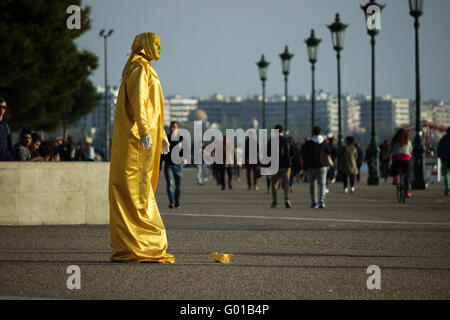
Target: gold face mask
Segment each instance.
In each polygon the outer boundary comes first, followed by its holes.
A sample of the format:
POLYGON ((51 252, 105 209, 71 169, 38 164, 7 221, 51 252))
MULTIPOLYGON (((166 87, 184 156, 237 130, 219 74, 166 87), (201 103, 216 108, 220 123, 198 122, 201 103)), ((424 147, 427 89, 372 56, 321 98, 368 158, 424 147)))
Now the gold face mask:
POLYGON ((158 35, 154 33, 148 33, 144 34, 146 35, 148 45, 148 49, 146 48, 145 47, 146 52, 147 50, 151 52, 148 52, 155 61, 159 60, 160 56, 161 48, 161 44, 160 39, 158 35))
POLYGON ((155 61, 159 60, 160 56, 161 48, 160 44, 161 44, 159 36, 156 33, 149 32, 143 33, 136 36, 131 48, 133 52, 139 53, 144 55, 150 59, 155 61))

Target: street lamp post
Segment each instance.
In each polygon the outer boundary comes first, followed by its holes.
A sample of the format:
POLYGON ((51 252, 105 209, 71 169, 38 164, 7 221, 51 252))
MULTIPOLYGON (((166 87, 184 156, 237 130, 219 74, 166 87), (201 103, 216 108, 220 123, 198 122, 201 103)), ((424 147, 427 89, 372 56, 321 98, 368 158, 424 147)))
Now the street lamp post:
POLYGON ((263 54, 260 61, 256 63, 258 67, 260 79, 262 82, 262 126, 264 130, 266 127, 266 123, 265 102, 265 82, 267 79, 267 70, 269 63, 270 62, 265 61, 264 56, 263 54))
POLYGON ((348 25, 340 22, 340 15, 336 13, 335 20, 332 24, 327 26, 330 29, 332 38, 333 47, 337 54, 337 66, 338 88, 338 153, 342 146, 342 122, 341 118, 342 116, 341 93, 340 65, 340 51, 343 50, 344 42, 344 37, 345 31, 348 25))
POLYGON ((415 60, 416 104, 416 134, 413 147, 414 169, 414 180, 412 184, 412 189, 425 189, 424 172, 424 148, 422 142, 421 119, 421 107, 420 84, 419 55, 419 38, 418 34, 419 24, 419 18, 423 13, 423 0, 409 0, 410 15, 414 17, 415 37, 415 60))
POLYGON ((105 101, 104 105, 105 111, 105 161, 109 161, 110 159, 110 148, 109 146, 110 142, 109 123, 109 119, 108 96, 107 73, 107 38, 113 33, 113 29, 112 29, 107 32, 103 29, 102 28, 99 35, 104 38, 104 44, 105 66, 105 101))
POLYGON ((311 63, 312 79, 312 83, 311 104, 311 130, 314 128, 315 124, 315 64, 317 60, 317 54, 318 46, 321 41, 321 39, 315 37, 314 31, 312 28, 311 33, 311 34, 309 38, 305 40, 306 46, 307 44, 307 49, 309 61, 311 63))
MULTIPOLYGON (((367 32, 371 39, 370 41, 371 45, 371 71, 372 75, 371 82, 371 138, 370 143, 367 149, 367 162, 369 174, 368 179, 368 185, 379 185, 379 150, 377 146, 376 132, 376 128, 375 124, 376 120, 376 116, 375 112, 376 106, 375 81, 375 37, 379 31, 375 26, 366 24, 367 26, 367 32)), ((361 6, 362 11, 363 9, 366 23, 369 16, 370 7, 377 6, 380 12, 386 6, 379 4, 374 0, 370 0, 370 2, 365 5, 361 6)))
POLYGON ((285 49, 283 53, 279 55, 282 61, 282 72, 284 76, 285 84, 285 109, 284 126, 284 130, 287 134, 288 132, 288 82, 288 78, 290 67, 290 60, 295 56, 288 51, 288 46, 285 46, 285 49))

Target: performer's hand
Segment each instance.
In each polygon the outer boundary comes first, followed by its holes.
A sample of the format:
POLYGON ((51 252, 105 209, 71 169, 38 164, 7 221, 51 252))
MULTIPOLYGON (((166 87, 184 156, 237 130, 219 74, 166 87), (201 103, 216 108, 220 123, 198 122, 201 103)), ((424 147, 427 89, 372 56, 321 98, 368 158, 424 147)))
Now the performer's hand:
POLYGON ((141 142, 143 149, 150 149, 152 144, 152 139, 151 134, 147 134, 149 135, 146 135, 141 138, 141 142))
POLYGON ((169 153, 170 148, 170 144, 168 140, 163 140, 162 145, 162 151, 161 151, 163 155, 165 155, 169 153))

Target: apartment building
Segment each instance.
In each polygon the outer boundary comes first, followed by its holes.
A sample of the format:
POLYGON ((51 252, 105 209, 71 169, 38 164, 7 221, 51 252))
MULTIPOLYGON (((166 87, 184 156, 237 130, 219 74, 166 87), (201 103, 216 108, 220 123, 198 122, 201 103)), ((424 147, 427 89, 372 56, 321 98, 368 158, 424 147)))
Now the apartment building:
POLYGON ((164 114, 164 122, 165 126, 169 126, 170 122, 175 121, 181 123, 185 123, 189 121, 189 116, 191 112, 197 110, 198 106, 198 99, 190 99, 182 98, 179 94, 174 96, 169 97, 165 99, 164 114))
MULTIPOLYGON (((409 99, 399 98, 393 98, 390 94, 376 97, 375 120, 377 125, 382 125, 389 127, 398 128, 410 124, 409 103, 409 99)), ((361 110, 361 125, 370 131, 372 121, 371 106, 371 97, 359 96, 356 98, 360 100, 361 110)))

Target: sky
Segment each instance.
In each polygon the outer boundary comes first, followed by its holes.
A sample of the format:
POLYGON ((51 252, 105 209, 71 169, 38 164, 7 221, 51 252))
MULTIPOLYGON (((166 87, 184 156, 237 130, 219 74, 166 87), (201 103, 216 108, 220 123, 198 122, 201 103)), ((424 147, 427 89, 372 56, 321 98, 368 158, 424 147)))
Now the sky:
MULTIPOLYGON (((108 85, 120 87, 121 73, 135 35, 144 32, 156 32, 161 38, 161 59, 152 65, 158 73, 165 96, 179 94, 185 97, 209 97, 216 92, 228 96, 246 97, 261 93, 261 85, 256 64, 263 54, 270 63, 265 91, 268 96, 284 94, 284 83, 279 55, 287 44, 293 55, 288 85, 289 95, 309 94, 311 90, 311 71, 304 40, 309 37, 311 29, 315 29, 316 37, 323 39, 319 46, 316 67, 316 89, 337 94, 337 70, 336 53, 333 49, 330 31, 326 26, 334 22, 335 14, 339 13, 343 23, 349 24, 345 34, 344 49, 341 54, 341 79, 342 93, 370 95, 371 86, 371 73, 370 38, 366 32, 366 23, 360 6, 369 0, 149 0, 83 0, 83 6, 91 6, 91 29, 76 41, 80 49, 87 49, 98 55, 100 65, 91 78, 95 85, 104 85, 104 41, 98 34, 101 29, 114 29, 114 33, 108 39, 108 85)), ((391 94, 395 97, 413 99, 415 95, 415 52, 413 18, 409 15, 408 0, 387 0, 378 2, 386 5, 381 14, 381 29, 376 39, 376 94, 391 94)), ((420 68, 422 101, 433 99, 450 101, 450 37, 449 0, 425 0, 424 13, 420 18, 420 68)))

